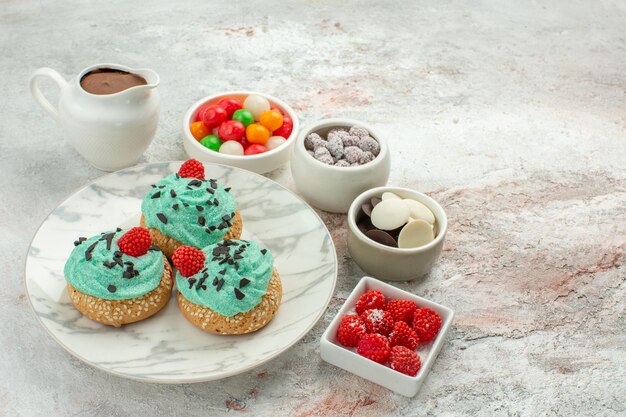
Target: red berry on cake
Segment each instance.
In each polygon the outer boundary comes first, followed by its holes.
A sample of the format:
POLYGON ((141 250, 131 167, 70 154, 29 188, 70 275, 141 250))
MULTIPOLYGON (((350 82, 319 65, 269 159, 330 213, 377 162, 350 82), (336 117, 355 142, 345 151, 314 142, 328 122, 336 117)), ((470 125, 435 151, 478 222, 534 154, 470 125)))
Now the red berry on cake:
POLYGON ((391 350, 389 358, 389 364, 390 368, 407 375, 411 376, 415 376, 421 367, 421 362, 419 356, 415 351, 403 346, 394 346, 391 350))
POLYGON ((179 273, 184 277, 189 277, 197 273, 204 267, 205 255, 202 251, 196 248, 188 246, 181 246, 175 250, 172 257, 172 261, 174 265, 178 270, 179 273))
POLYGON ((355 310, 358 315, 362 314, 365 310, 372 309, 382 309, 385 305, 385 297, 380 291, 374 290, 369 290, 360 296, 355 306, 355 310))
POLYGON ((414 312, 413 323, 413 328, 419 337, 421 342, 428 342, 434 339, 439 331, 442 323, 442 320, 438 314, 432 310, 427 308, 418 309, 414 312))
POLYGON ((121 251, 129 256, 138 257, 147 253, 152 243, 150 234, 147 228, 140 227, 133 227, 120 237, 117 243, 121 251))
POLYGON ((416 349, 419 343, 419 337, 415 331, 404 321, 397 321, 394 325, 393 329, 389 335, 389 339, 392 346, 403 346, 408 348, 412 350, 416 349))
POLYGON ((344 346, 351 347, 356 347, 361 338, 367 331, 364 323, 359 316, 353 314, 351 315, 347 315, 343 317, 338 328, 336 337, 338 342, 344 346))
POLYGON ((390 342, 385 336, 375 333, 371 334, 364 334, 358 344, 357 353, 369 359, 382 364, 386 362, 390 354, 390 342))
POLYGON ((390 312, 395 322, 402 321, 410 325, 412 322, 414 313, 417 308, 416 304, 413 301, 396 299, 397 300, 391 300, 387 302, 385 309, 390 312))
POLYGON ((194 159, 191 159, 184 162, 179 169, 178 174, 180 177, 189 178, 205 179, 205 173, 203 164, 198 161, 194 159))
POLYGON ((386 336, 390 333, 392 329, 394 324, 393 319, 390 313, 384 310, 378 309, 370 309, 365 311, 361 314, 361 318, 365 324, 366 328, 369 333, 378 333, 382 335, 386 336))

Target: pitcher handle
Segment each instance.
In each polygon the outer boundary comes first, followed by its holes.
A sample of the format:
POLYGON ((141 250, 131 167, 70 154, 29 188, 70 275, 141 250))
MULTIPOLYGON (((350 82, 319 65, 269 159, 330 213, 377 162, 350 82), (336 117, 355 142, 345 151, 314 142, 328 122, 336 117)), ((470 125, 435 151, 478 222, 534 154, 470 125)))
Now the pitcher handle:
POLYGON ((54 119, 58 121, 58 109, 50 103, 48 99, 44 96, 39 87, 39 83, 42 78, 48 78, 53 80, 59 87, 62 90, 67 84, 66 80, 56 71, 50 68, 44 68, 37 69, 30 78, 30 87, 31 93, 35 99, 54 119))

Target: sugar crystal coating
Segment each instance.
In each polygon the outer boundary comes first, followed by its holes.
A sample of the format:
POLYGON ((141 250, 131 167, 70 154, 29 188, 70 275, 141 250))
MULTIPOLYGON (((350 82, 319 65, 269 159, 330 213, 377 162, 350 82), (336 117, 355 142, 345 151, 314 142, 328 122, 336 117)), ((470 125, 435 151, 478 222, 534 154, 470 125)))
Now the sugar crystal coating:
POLYGON ((359 163, 361 164, 365 164, 374 160, 375 156, 370 152, 368 151, 364 151, 366 152, 362 152, 359 158, 359 163))
POLYGON ((380 150, 380 146, 378 142, 374 139, 371 137, 367 136, 365 137, 361 137, 358 145, 361 150, 372 153, 374 157, 379 154, 380 150))
POLYGON ((358 146, 359 142, 359 137, 357 136, 353 136, 347 135, 349 136, 343 136, 342 139, 344 147, 353 146, 358 146))
POLYGON ((312 151, 315 149, 315 143, 324 140, 316 133, 311 133, 305 138, 304 143, 305 149, 312 151))
POLYGON ((324 163, 340 167, 359 166, 370 162, 376 158, 380 151, 380 144, 375 139, 371 137, 366 129, 354 126, 350 128, 344 127, 338 127, 330 129, 325 138, 317 133, 312 133, 307 136, 304 141, 304 146, 307 152, 316 159, 324 163))
POLYGON ((334 160, 329 151, 326 147, 318 147, 315 151, 314 155, 315 159, 316 159, 326 164, 332 165, 334 164, 334 160))
POLYGON ((328 136, 327 147, 334 159, 338 160, 342 158, 344 149, 343 143, 340 137, 336 135, 328 136))
POLYGON ((349 133, 351 135, 360 137, 364 137, 369 136, 369 132, 365 129, 361 127, 356 127, 354 126, 350 128, 349 133))
POLYGON ((363 152, 361 149, 355 146, 345 147, 344 150, 345 159, 349 164, 358 163, 360 159, 363 152))

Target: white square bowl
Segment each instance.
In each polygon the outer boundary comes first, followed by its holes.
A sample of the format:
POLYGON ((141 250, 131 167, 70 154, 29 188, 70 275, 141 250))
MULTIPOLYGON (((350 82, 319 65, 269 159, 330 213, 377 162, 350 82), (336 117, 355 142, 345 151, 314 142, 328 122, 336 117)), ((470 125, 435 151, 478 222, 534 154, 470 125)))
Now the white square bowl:
POLYGON ((427 376, 435 360, 443 345, 452 323, 454 315, 453 310, 373 278, 365 276, 361 279, 321 337, 320 352, 322 359, 334 365, 405 396, 412 397, 416 395, 427 376), (379 364, 356 353, 356 349, 342 346, 336 340, 336 333, 342 317, 348 314, 354 313, 354 307, 359 297, 368 290, 377 290, 383 293, 387 299, 405 299, 414 301, 419 308, 432 308, 442 319, 442 326, 435 340, 417 349, 421 360, 421 367, 416 376, 412 377, 396 371, 384 365, 379 364))

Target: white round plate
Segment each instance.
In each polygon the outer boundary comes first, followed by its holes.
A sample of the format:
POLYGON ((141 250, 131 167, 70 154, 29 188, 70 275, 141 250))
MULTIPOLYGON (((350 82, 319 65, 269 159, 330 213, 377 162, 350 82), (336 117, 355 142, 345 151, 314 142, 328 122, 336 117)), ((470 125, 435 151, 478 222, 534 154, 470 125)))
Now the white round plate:
POLYGON ((168 305, 156 315, 146 320, 117 329, 99 324, 81 315, 73 306, 66 291, 63 267, 77 237, 94 235, 117 227, 128 228, 138 224, 142 198, 159 179, 178 170, 180 162, 165 162, 133 167, 104 176, 74 194, 62 203, 46 218, 33 239, 26 261, 25 276, 27 292, 37 318, 57 342, 73 355, 96 368, 135 380, 165 383, 185 383, 215 380, 247 371, 275 357, 297 342, 314 326, 325 310, 333 293, 337 276, 337 262, 333 242, 322 221, 311 208, 298 197, 278 184, 260 175, 228 166, 205 164, 206 176, 233 188, 243 220, 244 230, 242 238, 260 241, 272 251, 283 285, 283 299, 276 316, 266 327, 250 335, 222 336, 208 334, 195 327, 184 318, 178 309, 175 291, 168 305))

